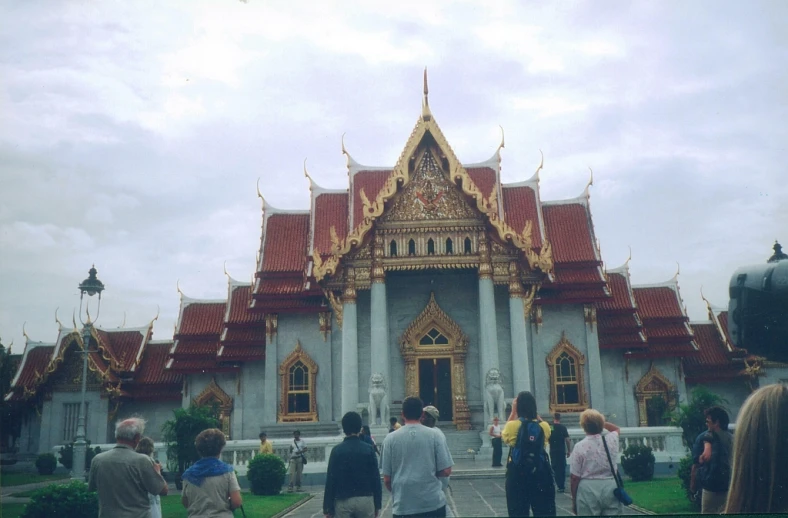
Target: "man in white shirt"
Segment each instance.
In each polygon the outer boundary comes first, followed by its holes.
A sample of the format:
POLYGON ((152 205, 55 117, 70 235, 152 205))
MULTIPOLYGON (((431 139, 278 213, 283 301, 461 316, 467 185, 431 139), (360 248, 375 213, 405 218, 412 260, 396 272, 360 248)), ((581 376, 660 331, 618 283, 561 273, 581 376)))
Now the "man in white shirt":
POLYGON ((296 429, 293 433, 294 440, 290 447, 289 472, 290 476, 288 492, 293 492, 295 483, 295 490, 301 492, 301 480, 304 462, 304 455, 308 448, 305 443, 300 437, 300 431, 296 429))
POLYGON ((419 422, 423 412, 423 406, 421 400, 415 397, 408 397, 402 403, 402 416, 406 424, 399 429, 388 434, 383 443, 382 464, 382 472, 386 488, 391 491, 393 504, 392 509, 394 518, 409 516, 415 516, 427 518, 442 518, 446 516, 446 500, 440 479, 450 476, 453 462, 444 437, 439 431, 426 427, 419 422))

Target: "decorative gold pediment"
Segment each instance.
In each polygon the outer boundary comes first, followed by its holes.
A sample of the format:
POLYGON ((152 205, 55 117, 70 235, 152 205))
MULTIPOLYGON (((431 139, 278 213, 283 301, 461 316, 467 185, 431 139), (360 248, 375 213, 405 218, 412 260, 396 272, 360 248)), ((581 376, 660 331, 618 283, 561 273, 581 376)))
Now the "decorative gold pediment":
POLYGON ((380 222, 388 223, 393 222, 437 221, 442 220, 481 220, 481 215, 478 210, 471 207, 457 186, 452 184, 434 156, 432 149, 427 148, 422 151, 420 159, 410 182, 393 198, 390 208, 379 218, 380 222))
POLYGON ((443 351, 444 347, 432 345, 429 346, 431 354, 458 352, 466 352, 468 340, 457 323, 450 318, 440 307, 435 300, 434 292, 431 292, 429 302, 421 313, 414 320, 402 335, 400 348, 403 356, 414 353, 419 347, 419 343, 424 335, 434 328, 447 337, 452 346, 445 346, 446 351, 443 351))
POLYGON ((444 169, 448 172, 450 182, 456 183, 465 195, 475 201, 476 209, 487 217, 487 221, 495 230, 498 238, 504 242, 510 242, 523 252, 531 269, 539 268, 544 273, 552 272, 553 262, 550 244, 545 240, 539 253, 534 252, 531 238, 532 226, 529 221, 521 232, 517 232, 500 217, 496 188, 487 199, 456 156, 428 108, 419 118, 394 168, 374 200, 370 200, 365 193, 360 192, 363 216, 361 221, 355 222, 355 226, 345 238, 341 240, 332 252, 331 256, 324 260, 316 251, 313 255, 313 275, 318 282, 335 273, 339 265, 340 259, 353 249, 361 245, 377 219, 383 214, 386 202, 392 199, 397 193, 399 189, 408 185, 414 170, 414 163, 421 150, 435 145, 439 150, 444 169))

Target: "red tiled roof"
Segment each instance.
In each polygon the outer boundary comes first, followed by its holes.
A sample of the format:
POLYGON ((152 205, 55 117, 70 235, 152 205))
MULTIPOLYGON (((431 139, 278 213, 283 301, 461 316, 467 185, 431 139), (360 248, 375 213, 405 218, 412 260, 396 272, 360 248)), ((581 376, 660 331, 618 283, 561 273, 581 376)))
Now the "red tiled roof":
POLYGON ((589 214, 586 207, 579 203, 569 204, 543 205, 542 209, 547 238, 552 245, 553 255, 555 264, 578 262, 600 262, 596 255, 593 239, 589 214))
POLYGON ((542 246, 542 240, 541 231, 539 223, 537 199, 535 191, 531 188, 526 186, 519 186, 515 187, 503 187, 502 192, 504 212, 504 219, 511 227, 519 233, 523 230, 528 220, 532 225, 532 243, 533 247, 538 248, 542 246))
POLYGON ((354 175, 352 180, 353 194, 353 226, 356 227, 360 224, 364 217, 363 210, 363 204, 361 200, 360 192, 363 187, 366 198, 371 201, 375 200, 392 171, 390 170, 383 170, 369 171, 363 170, 358 172, 354 175))
MULTIPOLYGON (((717 316, 718 321, 727 341, 732 345, 734 345, 730 337, 728 326, 728 311, 721 311, 717 316)), ((740 349, 734 347, 736 349, 740 349)))
POLYGON ((626 313, 620 312, 609 314, 605 310, 598 309, 598 318, 600 333, 603 331, 616 331, 631 330, 636 327, 639 328, 634 312, 626 313))
POLYGON ((485 199, 489 198, 496 184, 497 179, 495 171, 493 169, 486 167, 473 167, 465 169, 474 183, 480 191, 485 199))
POLYGON ((712 323, 692 324, 699 353, 693 357, 685 359, 684 365, 691 368, 704 367, 710 368, 730 366, 733 364, 726 353, 726 348, 720 337, 715 325, 712 323))
POLYGON ((213 357, 218 350, 219 345, 218 338, 213 340, 207 339, 178 339, 175 344, 175 349, 171 356, 175 357, 194 357, 198 356, 213 357))
POLYGON ((194 336, 219 335, 223 327, 226 305, 224 302, 212 303, 206 303, 196 302, 188 305, 183 309, 181 320, 178 330, 178 336, 184 336, 189 335, 194 336))
POLYGON ((633 287, 633 291, 640 316, 644 319, 659 318, 673 318, 684 319, 685 316, 679 302, 677 294, 671 287, 633 287))
POLYGON ((249 306, 252 299, 251 295, 252 291, 252 286, 238 286, 231 291, 230 302, 230 308, 227 322, 231 324, 240 324, 264 322, 265 318, 264 314, 257 312, 253 312, 249 310, 249 306))
POLYGON ((101 339, 102 344, 106 346, 106 351, 116 363, 114 367, 121 371, 129 371, 133 366, 140 349, 143 345, 145 336, 139 330, 109 330, 97 329, 97 332, 101 339))
POLYGON ((347 234, 349 202, 348 204, 348 193, 324 193, 317 196, 315 200, 313 238, 314 249, 323 255, 328 254, 331 250, 331 240, 330 229, 333 225, 340 240, 345 238, 347 234))
POLYGON ((593 266, 582 268, 573 268, 557 267, 554 272, 555 276, 555 283, 560 284, 596 284, 605 283, 598 268, 593 266))
POLYGON ((608 285, 611 291, 612 297, 602 302, 597 305, 598 309, 604 311, 630 311, 634 310, 633 301, 631 294, 630 287, 624 275, 619 273, 608 273, 607 277, 608 281, 608 285))
POLYGON ((216 361, 213 359, 192 359, 174 358, 171 365, 167 369, 171 371, 188 372, 216 372, 220 371, 216 367, 216 361))
POLYGON ((139 366, 135 371, 134 380, 134 385, 167 385, 172 384, 177 386, 179 390, 183 379, 182 375, 164 369, 169 355, 169 351, 172 345, 171 343, 162 343, 160 344, 148 344, 139 366))
POLYGON ((545 284, 540 291, 540 302, 545 304, 568 303, 572 302, 581 303, 595 302, 609 297, 604 290, 604 284, 600 283, 598 287, 579 289, 571 289, 561 288, 553 284, 545 284))
POLYGON ((600 329, 599 338, 600 349, 629 349, 633 350, 646 348, 647 345, 642 334, 634 332, 603 333, 600 329))
POLYGON ((252 342, 264 345, 266 340, 265 326, 262 324, 254 327, 228 327, 222 343, 226 344, 234 342, 238 342, 245 343, 252 342))
POLYGON ((219 361, 250 361, 261 360, 265 358, 265 354, 264 347, 248 346, 227 346, 222 350, 222 354, 218 358, 219 361))
POLYGON ((262 272, 303 272, 305 267, 308 244, 310 217, 309 213, 273 213, 267 219, 263 259, 262 272))
POLYGON ((681 338, 691 336, 686 324, 677 322, 655 322, 651 320, 645 320, 646 331, 649 341, 652 341, 662 339, 681 338))
POLYGON ((269 278, 261 279, 260 286, 256 294, 269 295, 289 295, 298 294, 302 292, 304 288, 304 282, 303 277, 289 277, 285 278, 269 278))
POLYGON ((37 346, 29 349, 26 353, 22 363, 19 368, 22 369, 16 382, 15 387, 31 389, 35 385, 36 377, 36 373, 43 374, 50 363, 52 354, 54 350, 54 346, 37 346))

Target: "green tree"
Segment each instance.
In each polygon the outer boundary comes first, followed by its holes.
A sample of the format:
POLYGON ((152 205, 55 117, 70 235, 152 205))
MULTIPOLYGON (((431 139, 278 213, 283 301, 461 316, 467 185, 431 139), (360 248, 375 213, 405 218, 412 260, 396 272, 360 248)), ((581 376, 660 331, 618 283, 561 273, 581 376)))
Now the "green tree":
POLYGON ((200 458, 194 444, 196 436, 204 430, 211 428, 217 428, 221 425, 217 415, 216 408, 192 405, 188 409, 178 408, 173 411, 174 417, 163 425, 162 431, 167 453, 169 470, 181 474, 193 463, 200 458))
POLYGON ((5 402, 5 396, 9 391, 12 379, 15 374, 18 363, 17 359, 12 356, 7 348, 0 343, 0 429, 3 433, 0 437, 0 450, 7 451, 13 442, 13 438, 19 437, 21 432, 22 414, 22 408, 17 402, 5 402))
POLYGON ((682 428, 682 437, 684 442, 687 447, 691 448, 697 436, 706 429, 704 410, 713 406, 728 404, 727 400, 701 386, 694 389, 691 394, 691 401, 687 404, 682 404, 677 407, 673 414, 672 419, 673 424, 682 428))

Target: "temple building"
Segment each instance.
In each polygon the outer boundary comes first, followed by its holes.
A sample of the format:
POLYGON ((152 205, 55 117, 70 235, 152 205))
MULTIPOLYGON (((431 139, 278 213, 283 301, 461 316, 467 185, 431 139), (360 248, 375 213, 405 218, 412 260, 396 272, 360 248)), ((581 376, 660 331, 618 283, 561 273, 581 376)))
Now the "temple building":
MULTIPOLYGON (((577 199, 541 200, 539 166, 529 179, 513 184, 501 184, 501 144, 488 161, 466 165, 458 159, 429 109, 426 82, 422 110, 396 164, 372 167, 358 164, 346 150, 349 185, 345 190, 324 190, 308 177, 312 203, 303 210, 279 210, 262 197, 262 227, 257 264, 251 284, 228 277, 226 296, 216 300, 197 300, 180 293, 180 312, 172 340, 152 341, 153 322, 137 329, 94 330, 89 349, 87 438, 94 443, 111 442, 114 419, 137 413, 149 419, 148 432, 156 439, 173 409, 194 403, 216 405, 225 431, 232 439, 256 439, 261 429, 321 426, 338 434, 337 423, 345 411, 359 410, 372 425, 398 415, 402 399, 412 394, 441 409, 441 427, 479 431, 521 390, 533 391, 543 417, 560 411, 571 424, 583 409, 595 407, 623 427, 666 425, 665 412, 686 399, 693 386, 704 385, 726 397, 733 414, 768 369, 731 344, 725 312, 708 305, 708 322, 690 322, 679 292, 678 275, 661 284, 633 285, 627 264, 607 269, 596 240, 588 186, 577 199)), ((52 344, 28 340, 7 400, 20 402, 30 408, 18 444, 22 452, 40 452, 72 440, 75 433, 83 343, 79 332, 59 323, 58 336, 52 344)))

